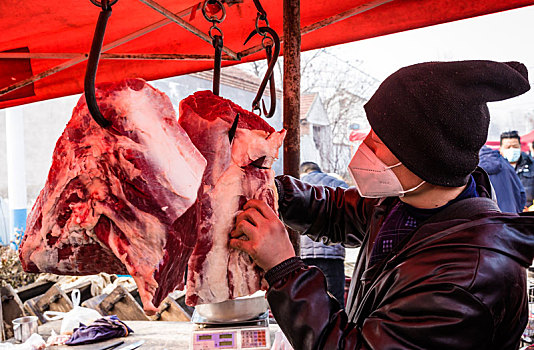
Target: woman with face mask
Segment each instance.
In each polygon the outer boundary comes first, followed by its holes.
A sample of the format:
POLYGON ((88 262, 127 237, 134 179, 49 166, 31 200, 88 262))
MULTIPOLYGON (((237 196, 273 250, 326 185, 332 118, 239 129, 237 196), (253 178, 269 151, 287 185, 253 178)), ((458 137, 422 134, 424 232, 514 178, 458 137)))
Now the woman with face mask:
POLYGON ((526 271, 534 256, 534 217, 501 213, 491 197, 491 187, 487 174, 478 167, 478 152, 486 140, 489 123, 489 114, 486 103, 520 95, 530 89, 526 67, 518 62, 464 61, 460 62, 429 62, 403 68, 386 79, 364 107, 372 129, 348 165, 357 187, 347 189, 312 186, 288 176, 280 176, 276 180, 282 222, 264 202, 250 200, 237 218, 230 246, 248 253, 266 272, 265 278, 269 285, 267 296, 273 314, 294 349, 517 349, 528 318, 526 271), (306 265, 295 255, 283 223, 317 241, 361 248, 353 276, 345 311, 327 292, 325 278, 317 268, 306 265))

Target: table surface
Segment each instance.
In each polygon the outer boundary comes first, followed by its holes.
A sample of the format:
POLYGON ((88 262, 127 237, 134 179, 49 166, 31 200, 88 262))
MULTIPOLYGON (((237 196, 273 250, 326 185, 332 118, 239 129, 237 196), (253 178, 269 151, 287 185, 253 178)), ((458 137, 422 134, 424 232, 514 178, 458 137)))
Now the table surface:
MULTIPOLYGON (((120 338, 116 338, 97 343, 85 345, 79 345, 75 347, 69 346, 53 346, 46 349, 95 350, 100 349, 120 341, 125 341, 120 347, 145 339, 145 343, 138 349, 142 350, 146 349, 159 350, 189 349, 194 325, 189 322, 144 321, 124 321, 134 332, 127 337, 120 338)), ((39 333, 46 341, 51 334, 53 329, 58 334, 61 327, 61 320, 57 321, 52 321, 39 326, 39 333)), ((280 328, 275 324, 270 324, 271 345, 274 339, 274 333, 280 328)), ((9 342, 13 342, 12 338, 9 342)))

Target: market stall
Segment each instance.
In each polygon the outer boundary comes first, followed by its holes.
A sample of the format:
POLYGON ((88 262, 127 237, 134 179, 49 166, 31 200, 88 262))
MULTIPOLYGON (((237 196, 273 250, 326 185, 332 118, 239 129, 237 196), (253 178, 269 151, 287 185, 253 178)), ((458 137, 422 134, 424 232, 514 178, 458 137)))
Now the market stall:
MULTIPOLYGON (((108 340, 95 344, 80 345, 75 348, 82 350, 97 349, 105 349, 114 345, 120 347, 137 344, 143 349, 163 350, 164 349, 188 349, 192 341, 192 335, 195 326, 187 322, 170 322, 132 321, 128 321, 128 326, 135 332, 127 337, 108 340)), ((39 332, 46 340, 53 332, 58 333, 61 327, 61 321, 54 321, 45 324, 39 327, 39 332)), ((269 345, 274 342, 276 332, 280 329, 275 323, 269 326, 269 345)), ((47 349, 71 349, 72 347, 65 345, 60 346, 52 346, 47 349)), ((10 343, 16 343, 13 338, 10 343)))
MULTIPOLYGON (((0 40, 0 109, 78 93, 85 91, 88 100, 95 83, 141 77, 147 81, 215 68, 213 92, 217 95, 217 71, 220 67, 262 59, 274 62, 267 47, 274 46, 274 60, 279 49, 284 58, 284 126, 288 131, 284 147, 284 172, 297 176, 299 160, 299 59, 301 50, 308 50, 491 13, 534 4, 533 0, 471 2, 467 1, 405 1, 385 0, 340 2, 322 1, 269 1, 260 6, 258 1, 231 1, 213 2, 154 0, 77 1, 70 4, 58 2, 18 2, 9 0, 0 4, 0 12, 8 15, 3 18, 0 25, 3 34, 0 40), (261 33, 269 35, 269 45, 261 40, 261 33), (259 36, 246 40, 249 35, 255 33, 259 36), (278 41, 284 45, 277 48, 278 41)), ((106 120, 98 117, 98 107, 95 102, 91 111, 93 118, 102 126, 106 127, 106 120)), ((139 335, 149 328, 141 323, 139 335)), ((268 70, 264 82, 271 78, 268 70)), ((270 327, 263 323, 252 326, 270 327)), ((161 341, 158 346, 171 346, 161 341)), ((260 109, 257 100, 254 109, 260 109)), ((153 341, 160 337, 158 332, 153 341)), ((186 334, 192 331, 186 327, 186 334)))

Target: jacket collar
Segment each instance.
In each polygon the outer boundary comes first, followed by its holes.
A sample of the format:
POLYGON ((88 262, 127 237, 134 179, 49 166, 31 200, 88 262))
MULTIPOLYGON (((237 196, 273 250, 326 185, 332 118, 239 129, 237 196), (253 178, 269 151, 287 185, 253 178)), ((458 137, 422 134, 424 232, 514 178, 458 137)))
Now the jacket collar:
POLYGON ((524 152, 521 152, 521 155, 519 160, 516 166, 516 169, 519 169, 525 166, 526 165, 531 165, 533 162, 533 160, 531 156, 524 152))
MULTIPOLYGON (((440 212, 435 215, 438 219, 432 217, 419 228, 408 240, 397 254, 389 260, 391 264, 399 258, 405 258, 414 255, 423 250, 434 248, 445 245, 452 246, 471 246, 498 251, 503 254, 512 257, 526 267, 530 266, 534 257, 534 213, 515 214, 501 213, 495 204, 494 208, 476 211, 472 211, 471 216, 468 210, 456 210, 456 214, 446 215, 439 218, 440 212)), ((483 169, 477 168, 473 174, 478 194, 481 198, 472 198, 471 201, 490 201, 492 190, 488 175, 483 169)), ((389 198, 382 200, 375 208, 387 212, 387 208, 397 203, 398 198, 389 198)))
POLYGON ((407 257, 414 255, 423 250, 434 248, 440 246, 466 246, 475 247, 497 251, 516 260, 524 266, 529 267, 532 263, 534 256, 534 215, 522 215, 503 213, 489 213, 475 220, 451 220, 425 225, 416 232, 398 255, 407 257))

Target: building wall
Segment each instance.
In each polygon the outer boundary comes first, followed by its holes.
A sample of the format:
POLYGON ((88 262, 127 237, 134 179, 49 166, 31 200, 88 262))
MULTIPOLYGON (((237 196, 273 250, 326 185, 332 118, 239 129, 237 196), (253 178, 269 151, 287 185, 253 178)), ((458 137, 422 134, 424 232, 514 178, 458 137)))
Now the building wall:
POLYGON ((317 96, 311 106, 307 114, 306 119, 309 122, 315 125, 319 125, 326 126, 330 124, 327 113, 319 97, 317 96))
MULTIPOLYGON (((27 194, 29 205, 31 205, 44 185, 52 160, 52 155, 55 144, 65 127, 80 96, 76 95, 52 100, 38 102, 17 107, 23 111, 24 125, 25 155, 27 194)), ((7 199, 7 166, 6 143, 6 125, 5 118, 6 110, 0 110, 0 196, 7 199)))
POLYGON ((353 146, 346 144, 335 144, 332 146, 336 156, 336 162, 337 168, 336 173, 343 177, 345 181, 350 185, 353 183, 348 171, 348 166, 358 146, 353 145, 353 146))
POLYGON ((310 106, 305 116, 305 119, 301 120, 301 162, 310 161, 317 163, 323 171, 328 172, 336 171, 332 163, 332 157, 335 153, 332 143, 332 132, 326 111, 319 97, 317 97, 310 106))
POLYGON ((300 149, 300 162, 313 162, 317 163, 322 168, 322 160, 319 151, 316 146, 314 141, 314 137, 313 124, 309 123, 305 121, 301 121, 300 149))

